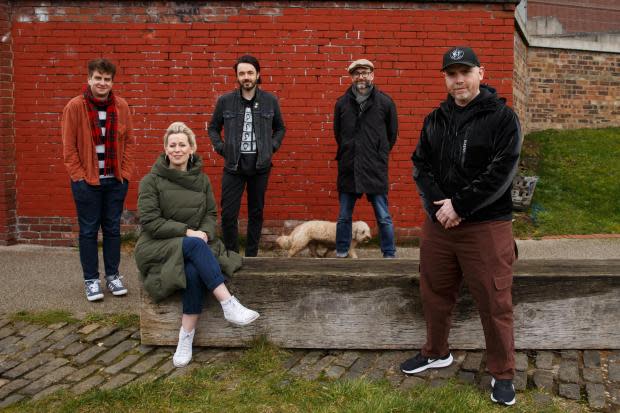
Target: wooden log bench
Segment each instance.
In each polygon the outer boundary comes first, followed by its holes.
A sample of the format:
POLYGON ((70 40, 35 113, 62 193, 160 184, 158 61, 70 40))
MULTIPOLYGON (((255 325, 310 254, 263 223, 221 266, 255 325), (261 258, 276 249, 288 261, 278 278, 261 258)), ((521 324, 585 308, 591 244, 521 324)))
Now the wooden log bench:
MULTIPOLYGON (((260 312, 261 316, 254 324, 243 328, 232 326, 224 320, 220 306, 211 296, 207 297, 204 314, 200 318, 194 343, 200 346, 235 347, 246 346, 253 338, 263 335, 275 344, 285 348, 392 349, 409 349, 422 347, 426 335, 419 290, 418 260, 359 259, 254 258, 245 260, 243 269, 234 275, 229 286, 245 305, 260 312)), ((519 349, 620 349, 620 260, 589 260, 583 261, 521 260, 515 266, 513 297, 515 320, 515 345, 519 349)), ((176 345, 181 315, 181 296, 177 294, 156 305, 144 292, 141 307, 141 338, 145 345, 176 345)), ((455 310, 449 344, 455 349, 484 349, 484 338, 477 310, 469 293, 464 289, 455 310)))

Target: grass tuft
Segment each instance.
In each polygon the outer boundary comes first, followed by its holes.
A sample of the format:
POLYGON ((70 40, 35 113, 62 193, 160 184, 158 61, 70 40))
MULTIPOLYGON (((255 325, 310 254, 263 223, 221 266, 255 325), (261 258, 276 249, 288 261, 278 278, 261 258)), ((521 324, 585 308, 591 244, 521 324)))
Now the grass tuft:
POLYGON ((71 324, 80 321, 72 316, 70 312, 61 310, 51 310, 47 311, 34 312, 24 311, 20 311, 10 316, 11 321, 20 321, 34 324, 47 326, 53 324, 65 322, 71 324))
POLYGON ((123 313, 88 313, 84 319, 84 323, 95 323, 103 325, 118 325, 120 328, 139 327, 140 319, 139 314, 123 313))

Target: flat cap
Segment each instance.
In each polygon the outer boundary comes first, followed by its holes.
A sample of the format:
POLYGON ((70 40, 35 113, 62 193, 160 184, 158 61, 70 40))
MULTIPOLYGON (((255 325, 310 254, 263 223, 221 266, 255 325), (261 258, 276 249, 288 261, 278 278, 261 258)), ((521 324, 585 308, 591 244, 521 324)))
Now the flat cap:
POLYGON ((366 67, 368 68, 372 71, 374 71, 374 66, 372 62, 366 59, 359 59, 354 61, 349 65, 348 70, 349 73, 352 73, 356 68, 361 67, 366 67))

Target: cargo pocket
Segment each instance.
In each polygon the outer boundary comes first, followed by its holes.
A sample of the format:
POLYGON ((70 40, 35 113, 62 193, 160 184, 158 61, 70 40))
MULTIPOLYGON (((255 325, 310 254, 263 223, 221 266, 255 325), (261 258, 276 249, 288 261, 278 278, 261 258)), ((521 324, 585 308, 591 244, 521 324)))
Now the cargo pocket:
POLYGON ((505 276, 500 276, 494 277, 494 283, 496 290, 500 291, 503 290, 507 289, 511 287, 513 282, 513 276, 511 275, 503 275, 505 276))

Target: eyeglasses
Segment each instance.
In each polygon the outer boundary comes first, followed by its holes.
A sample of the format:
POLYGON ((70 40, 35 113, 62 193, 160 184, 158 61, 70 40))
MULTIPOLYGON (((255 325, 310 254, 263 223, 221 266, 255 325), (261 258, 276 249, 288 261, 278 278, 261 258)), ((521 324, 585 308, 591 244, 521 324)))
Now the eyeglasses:
POLYGON ((361 72, 353 72, 352 75, 353 78, 368 78, 371 74, 373 72, 369 71, 365 71, 361 72))

